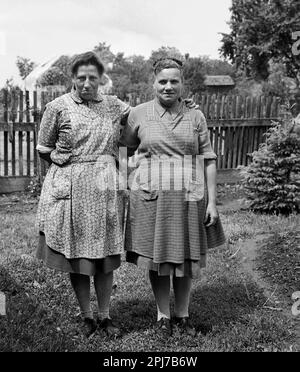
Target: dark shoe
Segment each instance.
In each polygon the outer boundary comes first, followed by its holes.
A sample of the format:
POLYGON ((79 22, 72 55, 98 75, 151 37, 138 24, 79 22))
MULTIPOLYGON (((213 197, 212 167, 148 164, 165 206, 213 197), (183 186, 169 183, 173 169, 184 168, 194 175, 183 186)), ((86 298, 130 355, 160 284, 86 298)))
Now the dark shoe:
POLYGON ((171 323, 170 319, 166 318, 161 318, 158 322, 157 320, 155 327, 157 332, 159 336, 163 338, 167 338, 171 336, 172 334, 172 330, 171 323))
POLYGON ((181 318, 175 317, 174 320, 175 325, 179 328, 182 333, 185 333, 193 337, 196 336, 196 331, 195 329, 192 325, 189 317, 185 317, 181 318))
POLYGON ((84 318, 83 321, 83 325, 85 336, 88 338, 95 332, 97 328, 97 324, 95 320, 91 318, 84 318))
POLYGON ((121 336, 121 332, 119 328, 114 324, 110 318, 106 318, 102 320, 100 320, 99 317, 97 321, 99 325, 99 328, 105 332, 107 336, 112 337, 117 337, 121 336))

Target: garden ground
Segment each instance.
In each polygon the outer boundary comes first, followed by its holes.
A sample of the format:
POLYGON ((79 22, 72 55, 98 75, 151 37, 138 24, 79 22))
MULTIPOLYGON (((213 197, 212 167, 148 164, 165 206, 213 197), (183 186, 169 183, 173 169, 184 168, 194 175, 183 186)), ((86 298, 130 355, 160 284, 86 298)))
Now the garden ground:
MULTIPOLYGON (((190 309, 190 314, 198 333, 196 337, 182 336, 177 332, 166 342, 158 338, 152 326, 155 320, 156 310, 153 296, 146 276, 134 266, 123 262, 121 268, 116 271, 111 306, 111 315, 122 328, 123 337, 119 339, 110 339, 98 332, 88 340, 82 335, 79 325, 79 310, 66 274, 54 272, 35 259, 36 239, 34 220, 36 209, 36 199, 27 194, 5 195, 0 196, 0 291, 5 292, 7 304, 7 315, 0 317, 0 351, 170 351, 191 352, 216 351, 300 351, 300 318, 292 315, 291 309, 293 302, 290 295, 300 290, 299 269, 300 215, 293 215, 289 217, 258 215, 246 210, 240 200, 241 195, 238 187, 219 187, 220 214, 228 240, 226 247, 209 254, 207 267, 199 280, 194 280, 190 309)), ((93 291, 92 302, 96 311, 96 299, 93 291)))

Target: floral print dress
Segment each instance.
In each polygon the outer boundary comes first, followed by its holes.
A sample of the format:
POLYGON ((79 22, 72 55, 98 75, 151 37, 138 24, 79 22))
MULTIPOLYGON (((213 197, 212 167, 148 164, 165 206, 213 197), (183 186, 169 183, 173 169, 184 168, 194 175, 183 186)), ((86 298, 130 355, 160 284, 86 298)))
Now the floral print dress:
POLYGON ((113 96, 98 95, 94 100, 84 103, 74 89, 73 91, 58 98, 48 104, 42 119, 39 133, 37 150, 43 153, 50 153, 52 162, 44 181, 37 214, 37 224, 39 231, 44 234, 47 246, 69 259, 85 258, 90 259, 99 259, 120 254, 123 250, 123 194, 117 190, 116 175, 116 159, 118 152, 118 143, 120 131, 120 121, 128 112, 129 106, 113 96))

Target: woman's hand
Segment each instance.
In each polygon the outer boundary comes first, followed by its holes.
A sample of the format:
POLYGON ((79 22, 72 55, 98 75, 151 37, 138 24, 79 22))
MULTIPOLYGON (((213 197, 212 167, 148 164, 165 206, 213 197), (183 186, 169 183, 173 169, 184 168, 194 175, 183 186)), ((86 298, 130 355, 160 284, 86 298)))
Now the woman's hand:
POLYGON ((205 222, 205 226, 208 227, 216 224, 217 221, 219 217, 217 209, 215 204, 208 204, 206 212, 205 222))
POLYGON ((199 110, 200 108, 200 106, 195 103, 193 99, 194 98, 185 98, 187 99, 183 99, 184 104, 190 109, 194 109, 199 110))

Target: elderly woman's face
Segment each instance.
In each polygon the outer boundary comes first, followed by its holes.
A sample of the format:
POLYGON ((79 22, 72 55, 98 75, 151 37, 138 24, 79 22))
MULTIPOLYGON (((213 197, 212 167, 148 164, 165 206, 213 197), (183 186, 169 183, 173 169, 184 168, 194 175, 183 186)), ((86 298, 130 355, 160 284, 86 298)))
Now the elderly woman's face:
POLYGON ((178 100, 182 93, 182 87, 183 87, 181 74, 179 69, 175 68, 167 68, 169 69, 164 69, 157 74, 155 79, 154 86, 155 93, 161 104, 165 106, 170 107, 176 104, 178 100))
POLYGON ((101 78, 101 77, 96 66, 92 65, 83 65, 79 66, 76 74, 73 78, 73 82, 80 97, 84 100, 90 100, 96 97, 101 78))

